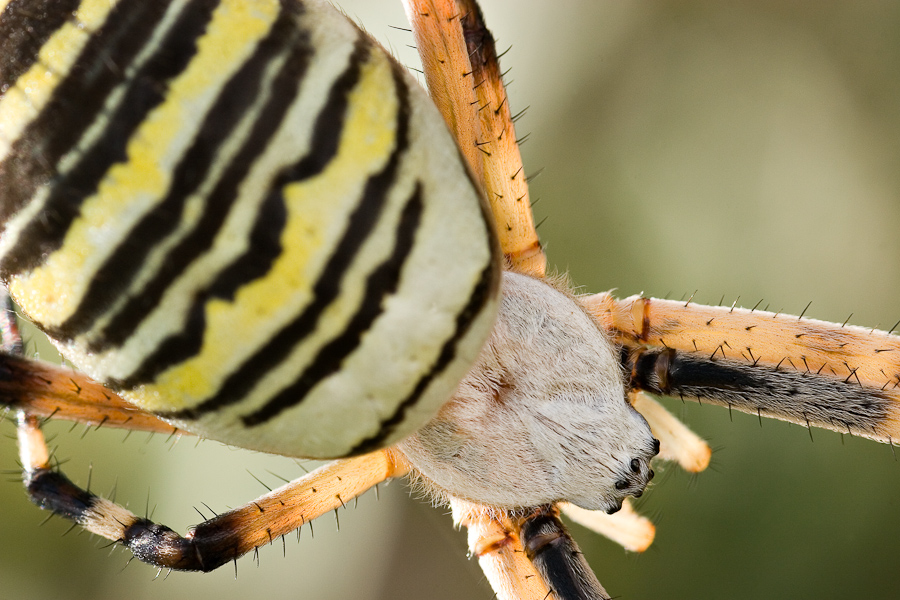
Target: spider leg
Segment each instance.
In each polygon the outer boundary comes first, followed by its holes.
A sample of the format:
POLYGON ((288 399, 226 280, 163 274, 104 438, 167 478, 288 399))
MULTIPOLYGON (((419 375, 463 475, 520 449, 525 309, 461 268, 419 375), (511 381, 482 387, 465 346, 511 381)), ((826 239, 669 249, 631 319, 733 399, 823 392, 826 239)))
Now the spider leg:
POLYGON ((0 404, 33 417, 61 419, 94 426, 108 426, 154 433, 179 434, 187 433, 132 405, 107 388, 85 375, 70 368, 55 366, 42 361, 28 359, 23 356, 24 349, 12 301, 5 286, 0 286, 0 404))
POLYGON ((296 529, 323 514, 339 507, 386 479, 405 475, 409 468, 401 457, 389 449, 330 463, 243 506, 219 515, 195 526, 183 537, 167 527, 135 515, 123 507, 80 488, 54 467, 40 426, 41 418, 60 418, 88 424, 181 435, 186 433, 131 405, 106 388, 77 372, 17 356, 21 349, 15 318, 6 295, 0 292, 0 301, 8 305, 0 324, 4 352, 0 353, 0 396, 2 403, 17 411, 17 437, 25 487, 32 501, 40 507, 72 521, 90 532, 124 545, 140 560, 162 568, 209 571, 296 529))
POLYGON ((32 501, 40 507, 73 521, 88 531, 124 545, 140 560, 159 567, 180 570, 210 571, 284 535, 325 513, 338 508, 380 482, 406 473, 407 467, 389 449, 332 462, 243 506, 216 516, 193 527, 183 537, 165 526, 135 515, 121 506, 78 487, 51 465, 49 453, 37 418, 20 411, 17 429, 25 487, 32 501))
POLYGON ((667 461, 675 461, 685 470, 692 473, 703 471, 708 467, 712 452, 708 444, 683 423, 670 413, 658 402, 645 393, 638 391, 629 391, 629 398, 635 409, 645 417, 655 438, 660 441, 660 453, 656 458, 667 461))
POLYGON ((546 259, 535 229, 527 183, 493 38, 484 22, 476 0, 403 0, 414 33, 430 95, 442 114, 489 201, 502 251, 512 269, 542 278, 546 269, 546 259))
POLYGON ((587 510, 569 503, 562 503, 558 504, 559 509, 571 520, 603 536, 620 545, 626 550, 634 552, 643 552, 651 545, 655 537, 656 528, 651 521, 634 510, 630 501, 626 498, 620 510, 613 514, 608 514, 603 511, 597 511, 587 510))
MULTIPOLYGON (((560 600, 609 600, 608 595, 590 568, 577 545, 559 518, 559 506, 546 506, 527 511, 521 515, 511 515, 504 511, 474 504, 454 498, 450 502, 455 522, 468 528, 470 555, 477 557, 480 565, 500 600, 545 600, 549 598, 560 600)), ((591 513, 569 505, 564 505, 567 515, 571 509, 574 514, 591 513)))
POLYGON ((467 527, 470 555, 477 558, 480 566, 495 592, 498 600, 543 600, 551 597, 550 589, 525 552, 517 526, 504 511, 471 503, 451 497, 450 504, 455 524, 467 527))
POLYGON ((552 505, 538 508, 523 518, 519 524, 521 537, 525 552, 559 600, 609 600, 609 596, 594 574, 576 543, 567 531, 559 517, 559 509, 552 505))
POLYGON ((633 297, 619 301, 604 293, 582 300, 591 315, 621 344, 623 365, 630 376, 630 387, 657 394, 700 400, 749 413, 792 422, 806 427, 815 426, 889 443, 900 438, 900 338, 887 332, 776 313, 737 308, 705 306, 682 302, 633 297))
POLYGON ((69 368, 55 366, 45 362, 29 359, 10 353, 0 353, 0 403, 12 409, 22 410, 32 416, 74 421, 88 425, 117 427, 132 430, 181 435, 187 433, 130 404, 110 390, 81 373, 69 368))

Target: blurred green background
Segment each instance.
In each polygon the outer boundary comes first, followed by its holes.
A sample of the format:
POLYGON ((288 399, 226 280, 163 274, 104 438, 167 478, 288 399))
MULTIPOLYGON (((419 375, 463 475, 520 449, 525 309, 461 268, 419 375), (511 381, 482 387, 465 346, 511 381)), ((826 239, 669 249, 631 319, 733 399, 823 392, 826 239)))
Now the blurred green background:
MULTIPOLYGON (((528 172, 544 171, 531 188, 550 261, 586 290, 679 297, 696 291, 699 302, 754 304, 762 297, 775 310, 798 313, 812 300, 811 317, 888 328, 900 318, 900 238, 900 4, 888 2, 655 2, 482 0, 486 18, 505 54, 513 112, 531 105, 517 132, 531 135, 524 152, 528 172)), ((711 408, 671 401, 666 404, 715 447, 712 468, 696 477, 666 466, 637 506, 659 524, 656 544, 643 555, 630 554, 578 526, 571 527, 604 585, 614 596, 628 599, 897 598, 900 591, 900 466, 887 446, 822 431, 808 432, 801 428, 711 408)), ((476 563, 466 560, 464 533, 453 531, 446 511, 408 498, 403 483, 394 483, 340 511, 340 533, 330 515, 286 544, 286 559, 279 543, 239 562, 238 580, 228 566, 211 575, 175 574, 154 581, 155 570, 135 563, 123 570, 129 555, 73 530, 57 519, 40 528, 44 515, 30 504, 15 481, 0 484, 0 600, 43 598, 145 599, 320 598, 492 598, 476 563)), ((196 442, 125 434, 53 425, 54 443, 71 477, 84 484, 93 463, 93 489, 104 493, 116 486, 118 499, 143 514, 148 499, 156 518, 181 531, 199 518, 192 508, 237 506, 264 491, 247 470, 273 485, 303 472, 290 461, 196 442)), ((389 27, 406 25, 397 0, 343 0, 342 6, 409 64, 415 64, 410 34, 389 27)), ((14 441, 0 438, 0 469, 16 469, 14 441)))

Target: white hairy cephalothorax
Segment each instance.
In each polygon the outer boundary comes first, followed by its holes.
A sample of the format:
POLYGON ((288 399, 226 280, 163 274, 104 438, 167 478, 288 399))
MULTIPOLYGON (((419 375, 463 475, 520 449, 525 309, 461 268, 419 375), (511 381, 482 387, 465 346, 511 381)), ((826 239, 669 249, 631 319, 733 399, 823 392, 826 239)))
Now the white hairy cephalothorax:
POLYGON ((649 462, 659 449, 644 418, 626 401, 620 365, 606 336, 573 298, 534 278, 506 271, 503 278, 503 293, 497 321, 478 361, 434 420, 399 445, 423 479, 424 485, 437 496, 449 495, 504 508, 534 506, 565 500, 587 509, 617 511, 626 495, 639 496, 653 474, 649 462))

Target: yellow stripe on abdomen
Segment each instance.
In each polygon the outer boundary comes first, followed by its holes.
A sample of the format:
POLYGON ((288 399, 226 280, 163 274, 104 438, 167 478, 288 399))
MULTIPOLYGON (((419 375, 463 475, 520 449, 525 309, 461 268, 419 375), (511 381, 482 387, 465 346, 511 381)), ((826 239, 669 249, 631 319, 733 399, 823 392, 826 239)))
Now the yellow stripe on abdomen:
MULTIPOLYGON (((351 95, 351 111, 347 116, 337 155, 320 175, 305 181, 287 184, 282 190, 289 215, 282 239, 283 250, 268 274, 241 287, 233 301, 214 299, 207 303, 208 332, 201 351, 197 356, 163 374, 154 384, 145 386, 141 391, 158 402, 143 406, 149 410, 168 410, 189 407, 199 403, 217 390, 228 373, 310 303, 314 284, 346 224, 348 215, 358 204, 367 177, 383 166, 395 142, 396 100, 389 95, 393 88, 390 65, 384 56, 375 53, 362 69, 361 81, 351 95), (228 340, 243 339, 243 350, 238 352, 228 340), (365 97, 380 97, 387 99, 380 103, 365 102, 365 97)), ((341 329, 360 294, 358 278, 348 272, 342 294, 328 310, 316 331, 297 351, 301 364, 308 361, 322 343, 341 329)), ((227 229, 220 244, 231 246, 227 229)), ((189 272, 182 280, 188 286, 195 276, 189 272)), ((210 262, 219 254, 213 251, 210 262)))
POLYGON ((96 194, 84 202, 80 217, 70 227, 61 250, 52 254, 42 266, 13 282, 11 292, 18 297, 24 297, 26 288, 40 297, 40 302, 30 302, 29 316, 50 329, 63 322, 77 307, 94 273, 114 249, 121 236, 162 199, 169 188, 174 167, 192 142, 202 119, 197 117, 207 112, 227 80, 249 55, 271 26, 278 13, 279 2, 272 0, 253 3, 252 7, 241 0, 224 0, 215 11, 206 35, 197 40, 197 53, 189 66, 169 87, 165 102, 152 111, 128 143, 126 161, 114 165, 107 173, 96 194), (63 296, 55 292, 63 286, 69 292, 63 296))

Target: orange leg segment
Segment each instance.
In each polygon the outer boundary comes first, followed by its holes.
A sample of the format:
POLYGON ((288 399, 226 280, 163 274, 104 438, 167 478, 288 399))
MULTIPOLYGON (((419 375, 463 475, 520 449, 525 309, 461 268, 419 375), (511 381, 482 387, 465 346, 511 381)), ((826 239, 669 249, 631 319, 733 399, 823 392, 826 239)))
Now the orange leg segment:
POLYGON ((751 309, 704 306, 684 302, 633 297, 618 301, 608 294, 599 294, 581 300, 594 316, 629 353, 626 361, 634 388, 732 407, 741 411, 860 436, 888 443, 900 439, 900 338, 888 332, 751 309))
POLYGON ((430 94, 444 117, 489 200, 502 250, 511 269, 542 278, 546 269, 546 260, 535 230, 527 184, 511 113, 498 62, 493 38, 485 26, 477 3, 472 0, 404 0, 406 11, 414 32, 430 94))

